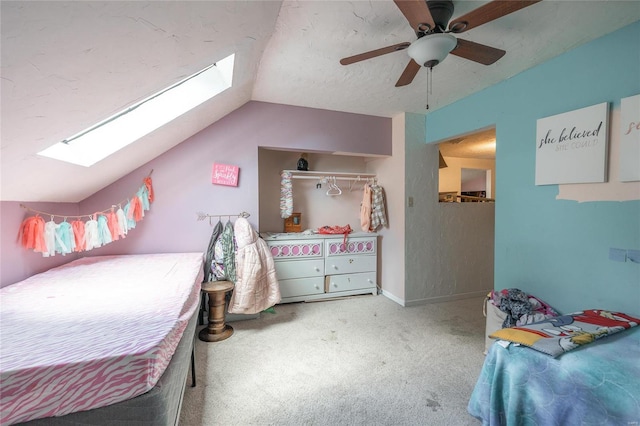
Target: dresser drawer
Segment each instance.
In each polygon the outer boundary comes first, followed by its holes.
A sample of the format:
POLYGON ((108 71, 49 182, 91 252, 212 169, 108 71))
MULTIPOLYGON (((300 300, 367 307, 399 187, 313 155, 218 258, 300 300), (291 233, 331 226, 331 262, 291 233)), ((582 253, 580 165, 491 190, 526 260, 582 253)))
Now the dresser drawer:
POLYGON ((294 278, 298 278, 322 276, 324 275, 324 259, 314 259, 312 260, 304 260, 282 261, 274 262, 277 276, 279 280, 285 280, 294 278))
POLYGON ((267 244, 275 261, 282 260, 286 260, 306 258, 324 258, 324 241, 320 240, 287 240, 285 241, 268 241, 267 244))
POLYGON ((368 272, 366 273, 362 273, 326 276, 325 287, 325 291, 329 293, 352 290, 372 288, 376 287, 376 272, 368 272))
POLYGON ((365 237, 347 238, 346 244, 343 242, 345 237, 336 238, 325 241, 327 257, 341 256, 366 255, 376 255, 376 244, 377 238, 375 237, 365 237))
POLYGON ((325 275, 344 274, 375 271, 376 270, 377 258, 376 256, 338 256, 332 257, 326 259, 324 271, 325 275))
POLYGON ((282 299, 286 298, 324 293, 324 276, 320 276, 318 277, 307 278, 289 279, 279 280, 280 291, 282 299))

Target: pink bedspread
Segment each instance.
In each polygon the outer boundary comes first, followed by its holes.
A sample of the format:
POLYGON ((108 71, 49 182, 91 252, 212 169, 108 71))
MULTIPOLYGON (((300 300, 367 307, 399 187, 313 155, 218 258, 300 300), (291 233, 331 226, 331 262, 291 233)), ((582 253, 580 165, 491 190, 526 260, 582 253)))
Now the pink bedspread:
POLYGON ((203 270, 201 253, 89 257, 77 260, 7 287, 0 289, 0 424, 4 425, 101 407, 135 397, 151 389, 165 370, 189 320, 198 307, 200 286, 203 270))

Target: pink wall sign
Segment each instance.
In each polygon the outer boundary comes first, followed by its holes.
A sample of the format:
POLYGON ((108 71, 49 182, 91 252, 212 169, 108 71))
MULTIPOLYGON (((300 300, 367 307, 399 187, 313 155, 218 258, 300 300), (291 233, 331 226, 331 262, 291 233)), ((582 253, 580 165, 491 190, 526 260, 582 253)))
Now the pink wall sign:
POLYGON ((238 166, 214 163, 213 166, 212 179, 212 183, 214 184, 230 186, 238 186, 238 180, 239 168, 238 166))

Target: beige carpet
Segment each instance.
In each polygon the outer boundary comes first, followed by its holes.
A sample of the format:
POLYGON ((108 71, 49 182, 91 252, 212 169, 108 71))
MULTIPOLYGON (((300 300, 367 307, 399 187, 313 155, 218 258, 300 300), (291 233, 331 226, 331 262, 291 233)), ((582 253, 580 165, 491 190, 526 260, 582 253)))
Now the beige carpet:
POLYGON ((196 364, 197 384, 195 388, 188 386, 185 392, 180 421, 183 426, 216 425, 476 425, 480 423, 467 413, 466 406, 483 362, 485 320, 482 313, 482 298, 404 308, 383 296, 368 295, 323 302, 276 305, 274 314, 262 313, 258 319, 233 322, 234 334, 227 340, 215 343, 205 343, 196 339, 196 364))

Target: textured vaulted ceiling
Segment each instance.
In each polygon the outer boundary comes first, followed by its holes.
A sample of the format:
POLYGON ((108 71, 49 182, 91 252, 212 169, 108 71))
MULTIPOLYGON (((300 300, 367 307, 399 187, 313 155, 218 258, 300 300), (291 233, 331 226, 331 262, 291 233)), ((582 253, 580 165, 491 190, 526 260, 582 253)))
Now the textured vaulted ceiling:
MULTIPOLYGON (((250 100, 254 100, 389 117, 401 112, 425 113, 427 73, 422 69, 412 84, 398 89, 393 86, 409 60, 405 50, 347 66, 339 65, 340 58, 416 38, 405 18, 391 0, 367 1, 117 1, 99 2, 1 1, 1 200, 78 202, 191 136, 250 100), (89 169, 37 156, 37 152, 234 52, 236 56, 234 87, 89 169)), ((640 19, 640 1, 558 1, 546 0, 457 36, 508 51, 494 66, 480 65, 451 55, 434 69, 430 108, 436 109, 489 86, 584 43, 640 19)), ((455 1, 454 18, 485 3, 484 1, 455 1)))

